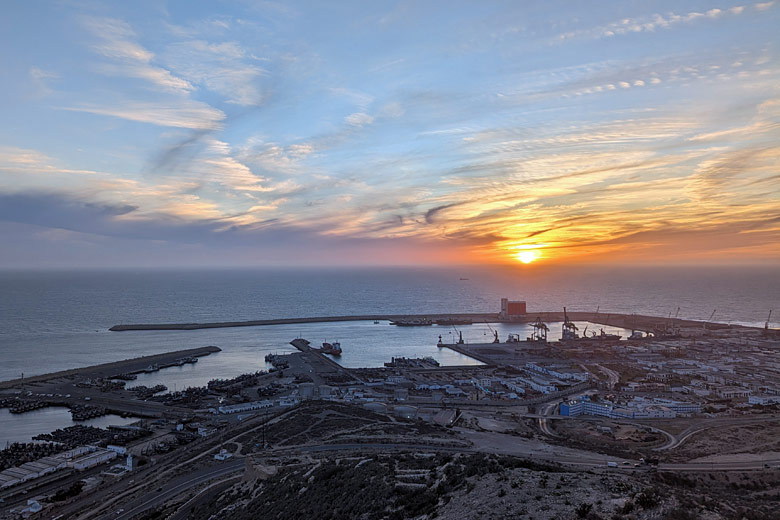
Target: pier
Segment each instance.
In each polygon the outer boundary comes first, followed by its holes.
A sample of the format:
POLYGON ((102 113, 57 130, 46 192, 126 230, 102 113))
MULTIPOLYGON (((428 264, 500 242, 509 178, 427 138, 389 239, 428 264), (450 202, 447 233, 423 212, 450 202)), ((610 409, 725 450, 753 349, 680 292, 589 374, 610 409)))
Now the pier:
POLYGON ((87 367, 73 369, 0 382, 0 389, 14 388, 20 385, 78 376, 85 377, 96 377, 109 378, 118 374, 131 374, 144 372, 151 364, 159 367, 174 366, 179 359, 186 358, 197 358, 222 351, 218 346, 207 346, 139 357, 87 367))

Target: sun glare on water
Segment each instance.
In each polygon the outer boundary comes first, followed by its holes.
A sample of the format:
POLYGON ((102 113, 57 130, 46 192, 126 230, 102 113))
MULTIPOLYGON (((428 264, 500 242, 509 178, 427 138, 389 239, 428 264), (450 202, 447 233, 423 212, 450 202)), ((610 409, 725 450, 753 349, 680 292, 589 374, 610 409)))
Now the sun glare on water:
POLYGON ((519 252, 515 254, 516 259, 525 264, 531 263, 540 257, 538 251, 532 250, 525 250, 519 252))

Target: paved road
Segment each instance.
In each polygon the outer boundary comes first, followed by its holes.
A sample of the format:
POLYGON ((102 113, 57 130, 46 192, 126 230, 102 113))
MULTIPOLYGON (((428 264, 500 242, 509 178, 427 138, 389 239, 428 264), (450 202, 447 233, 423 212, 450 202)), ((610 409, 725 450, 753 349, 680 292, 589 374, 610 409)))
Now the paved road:
POLYGON ((194 497, 184 504, 173 514, 166 520, 186 520, 190 518, 191 512, 209 504, 215 497, 219 495, 233 485, 242 478, 242 474, 236 474, 216 481, 200 491, 194 497))
POLYGON ((147 494, 124 507, 122 512, 117 514, 116 510, 114 514, 105 516, 104 518, 115 518, 119 520, 128 520, 143 512, 163 504, 167 501, 187 491, 193 487, 213 479, 242 471, 245 466, 245 458, 239 458, 230 460, 222 464, 201 469, 174 480, 162 486, 161 490, 147 494))
POLYGON ((659 451, 672 449, 679 446, 691 437, 703 431, 714 428, 721 427, 727 427, 766 422, 770 422, 780 420, 780 416, 774 414, 770 415, 748 416, 717 418, 705 418, 701 419, 685 430, 676 435, 671 435, 671 439, 664 445, 654 450, 659 451))
POLYGON ((612 369, 609 369, 600 364, 596 364, 595 366, 608 376, 610 389, 614 389, 619 382, 620 378, 620 374, 612 369))
POLYGON ((553 402, 545 405, 540 408, 540 413, 538 418, 540 430, 545 434, 552 437, 558 437, 558 435, 550 429, 547 416, 552 414, 552 412, 555 408, 557 406, 557 402, 553 402))

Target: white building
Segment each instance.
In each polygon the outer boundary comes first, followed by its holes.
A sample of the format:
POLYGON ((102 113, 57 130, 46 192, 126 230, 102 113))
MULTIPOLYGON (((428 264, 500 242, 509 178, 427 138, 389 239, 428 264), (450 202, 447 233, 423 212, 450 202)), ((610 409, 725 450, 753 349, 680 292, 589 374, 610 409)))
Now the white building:
POLYGON ((214 457, 215 460, 223 461, 228 459, 232 457, 232 454, 230 453, 225 449, 221 449, 218 454, 215 454, 214 457))
POLYGON ((548 366, 531 362, 527 362, 525 368, 538 373, 549 375, 560 380, 585 382, 590 376, 586 373, 568 368, 553 366, 548 366))
POLYGON ((526 385, 539 392, 544 393, 550 393, 557 392, 559 389, 548 381, 537 380, 536 378, 527 377, 517 377, 516 380, 526 384, 526 385))
POLYGON ((760 405, 765 406, 775 404, 780 404, 780 396, 774 395, 752 395, 748 397, 748 403, 754 405, 760 405))
POLYGON ((717 390, 717 394, 721 397, 725 399, 745 398, 749 398, 751 393, 749 389, 747 389, 740 387, 729 386, 727 387, 722 387, 717 390))

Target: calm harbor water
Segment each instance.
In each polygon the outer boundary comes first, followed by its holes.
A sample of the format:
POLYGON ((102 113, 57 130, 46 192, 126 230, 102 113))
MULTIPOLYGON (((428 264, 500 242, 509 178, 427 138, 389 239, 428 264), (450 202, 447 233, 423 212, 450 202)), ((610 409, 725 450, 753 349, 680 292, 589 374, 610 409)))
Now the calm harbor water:
MULTIPOLYGON (((444 366, 482 364, 478 361, 446 348, 436 347, 440 334, 444 342, 457 342, 458 331, 462 331, 465 343, 489 343, 493 338, 492 330, 498 331, 500 339, 504 340, 511 333, 521 334, 521 339, 530 336, 532 329, 529 325, 477 324, 454 327, 437 326, 421 327, 395 327, 384 321, 378 323, 358 321, 334 323, 314 323, 291 326, 285 325, 231 329, 206 329, 201 331, 179 332, 183 334, 197 332, 196 337, 205 336, 226 349, 222 352, 204 357, 196 364, 170 368, 147 374, 139 374, 137 379, 126 386, 165 384, 171 390, 204 385, 211 379, 232 377, 241 373, 271 368, 264 361, 265 354, 297 352, 288 342, 298 336, 309 339, 314 347, 325 341, 340 341, 343 351, 341 357, 331 357, 343 366, 351 368, 370 367, 381 367, 393 357, 432 357, 444 366)), ((605 331, 626 336, 631 331, 605 326, 605 331)), ((560 331, 561 323, 549 323, 553 331, 560 331)), ((575 322, 582 332, 588 323, 575 322)))
POLYGON ((43 433, 48 433, 58 429, 78 424, 103 428, 112 425, 123 425, 131 423, 138 419, 126 418, 111 414, 84 421, 76 422, 71 419, 71 415, 68 409, 63 407, 49 407, 21 414, 12 414, 6 409, 0 409, 0 449, 4 449, 8 443, 19 442, 30 442, 33 436, 43 433))

